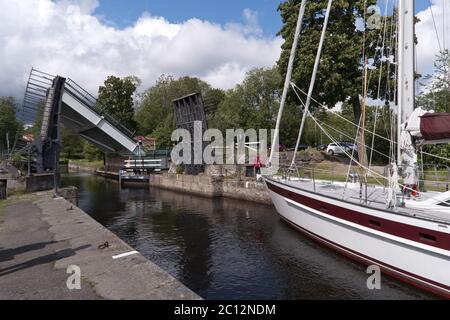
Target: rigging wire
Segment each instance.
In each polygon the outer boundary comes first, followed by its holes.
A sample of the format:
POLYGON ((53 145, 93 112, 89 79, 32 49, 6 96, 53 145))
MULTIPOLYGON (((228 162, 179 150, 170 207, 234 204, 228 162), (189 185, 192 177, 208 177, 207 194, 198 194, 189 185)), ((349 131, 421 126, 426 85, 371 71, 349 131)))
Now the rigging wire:
MULTIPOLYGON (((442 53, 442 49, 441 42, 439 36, 439 31, 438 33, 437 25, 435 19, 434 13, 433 12, 431 0, 428 0, 429 4, 429 7, 431 14, 434 27, 434 28, 436 35, 439 48, 439 49, 442 53)), ((444 47, 445 45, 445 39, 444 41, 444 47)), ((444 0, 444 4, 445 2, 445 0, 444 0)))
POLYGON ((311 98, 314 88, 315 81, 317 73, 319 68, 321 55, 324 42, 329 19, 331 12, 331 7, 334 0, 329 0, 328 3, 324 20, 316 56, 312 74, 310 83, 306 102, 303 116, 301 122, 298 136, 292 160, 291 166, 295 163, 297 151, 299 147, 307 115, 308 115, 309 107, 311 102, 311 98))
MULTIPOLYGON (((353 139, 355 137, 352 137, 344 132, 339 130, 332 126, 328 124, 323 121, 320 122, 320 123, 325 126, 332 130, 349 139, 353 139)), ((384 153, 377 150, 367 145, 365 145, 366 148, 386 158, 390 158, 389 155, 384 154, 384 153)))
MULTIPOLYGON (((378 103, 375 108, 375 114, 373 128, 372 139, 370 156, 369 161, 369 169, 372 165, 373 151, 375 140, 375 134, 377 126, 379 106, 378 107, 378 103)), ((384 51, 385 41, 386 36, 387 22, 387 10, 389 2, 389 0, 386 0, 385 3, 384 19, 383 34, 381 49, 383 55, 384 51)), ((381 59, 380 66, 378 83, 377 94, 377 101, 380 101, 380 95, 381 85, 383 66, 383 59, 381 59)), ((387 69, 387 73, 389 73, 389 69, 387 69)))
MULTIPOLYGON (((344 117, 338 113, 335 113, 336 117, 337 116, 348 123, 358 128, 358 125, 356 124, 352 121, 344 117)), ((307 96, 309 95, 295 84, 296 83, 291 82, 291 86, 293 86, 303 94, 303 95, 307 96)), ((315 98, 311 97, 311 100, 320 106, 324 108, 328 108, 325 105, 319 102, 315 98)), ((378 134, 374 134, 378 137, 387 141, 391 141, 390 139, 382 136, 378 134)), ((370 133, 370 131, 366 129, 365 130, 365 131, 370 133)))
POLYGON ((445 20, 446 14, 446 2, 447 1, 443 0, 443 32, 443 49, 446 50, 446 19, 445 20))
POLYGON ((426 155, 439 159, 444 160, 448 162, 450 162, 450 158, 448 158, 440 156, 433 154, 432 154, 422 151, 422 154, 426 155))
MULTIPOLYGON (((334 139, 320 124, 318 120, 310 113, 312 112, 307 111, 308 115, 317 125, 330 140, 337 145, 346 156, 350 158, 350 161, 354 162, 359 166, 365 169, 372 174, 372 177, 378 181, 376 178, 376 176, 389 182, 390 178, 386 177, 375 171, 367 167, 362 164, 346 151, 339 142, 334 139)), ((439 199, 437 199, 432 196, 430 196, 423 192, 415 190, 408 186, 401 183, 398 183, 399 186, 403 188, 403 190, 408 190, 424 196, 425 198, 430 199, 437 201, 442 201, 439 199)), ((294 86, 292 86, 294 93, 299 97, 297 90, 294 86)))

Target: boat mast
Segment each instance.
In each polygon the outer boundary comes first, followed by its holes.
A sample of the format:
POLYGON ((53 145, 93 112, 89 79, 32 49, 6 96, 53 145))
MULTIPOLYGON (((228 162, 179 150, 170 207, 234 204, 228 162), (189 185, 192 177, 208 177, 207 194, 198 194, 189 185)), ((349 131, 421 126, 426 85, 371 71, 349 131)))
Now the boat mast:
POLYGON ((414 0, 399 0, 398 14, 399 18, 398 37, 398 51, 397 55, 398 65, 398 98, 397 137, 397 161, 399 168, 402 163, 402 159, 401 155, 402 151, 401 146, 402 124, 404 124, 412 113, 414 109, 415 93, 415 72, 414 68, 415 54, 415 37, 414 8, 414 0))
POLYGON ((310 82, 307 99, 304 108, 299 132, 292 160, 290 167, 294 167, 295 165, 297 153, 303 132, 306 119, 308 117, 310 104, 311 103, 316 77, 320 63, 322 50, 323 45, 325 38, 333 0, 328 1, 327 9, 322 30, 319 44, 315 60, 313 71, 310 82))
POLYGON ((278 140, 281 121, 282 116, 290 84, 295 58, 299 37, 301 30, 303 19, 304 14, 306 6, 307 0, 302 0, 299 11, 295 33, 290 55, 287 72, 284 85, 280 106, 276 123, 276 126, 272 143, 271 151, 269 161, 269 166, 272 162, 276 146, 276 141, 278 140))

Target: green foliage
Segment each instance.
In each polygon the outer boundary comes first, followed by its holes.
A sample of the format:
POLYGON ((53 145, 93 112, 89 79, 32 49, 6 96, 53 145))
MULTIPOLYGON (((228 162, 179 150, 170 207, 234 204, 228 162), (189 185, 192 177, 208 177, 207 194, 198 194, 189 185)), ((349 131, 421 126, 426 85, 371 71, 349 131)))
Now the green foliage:
POLYGON ((99 93, 97 101, 100 106, 105 108, 106 113, 112 116, 128 129, 132 131, 136 129, 137 125, 134 119, 134 103, 133 98, 140 81, 137 77, 130 76, 122 79, 114 76, 109 76, 105 81, 103 86, 99 86, 99 93))
POLYGON ((434 65, 435 72, 424 77, 427 82, 426 87, 425 85, 426 90, 418 96, 417 104, 422 107, 429 110, 431 109, 437 112, 450 112, 450 79, 449 75, 450 53, 448 49, 437 55, 434 65))
POLYGON ((6 150, 7 146, 7 140, 6 136, 9 135, 9 145, 12 149, 17 134, 21 134, 22 130, 22 126, 20 122, 16 118, 16 103, 13 97, 1 97, 0 100, 0 150, 6 150))
POLYGON ((27 128, 25 131, 25 133, 30 133, 37 137, 41 134, 40 133, 42 122, 43 115, 45 106, 45 102, 41 102, 37 107, 37 110, 35 118, 33 123, 31 127, 27 128))
MULTIPOLYGON (((364 40, 364 32, 357 28, 357 20, 364 16, 364 6, 376 5, 376 0, 361 1, 357 0, 336 0, 333 4, 316 82, 313 95, 319 102, 332 108, 339 102, 350 101, 354 109, 354 118, 359 120, 360 108, 358 96, 362 91, 362 51, 364 40)), ((292 79, 304 92, 308 92, 309 85, 321 32, 324 21, 324 12, 328 1, 323 0, 309 2, 306 8, 299 45, 297 52, 292 79)), ((278 64, 284 78, 286 72, 299 10, 300 0, 289 0, 280 4, 279 9, 283 23, 283 27, 279 33, 285 41, 282 47, 282 51, 278 64)), ((378 34, 378 30, 372 31, 366 30, 366 43, 370 43, 370 39, 375 36, 371 34, 378 34)), ((297 103, 298 99, 291 93, 289 100, 297 103)))
POLYGON ((263 68, 257 68, 248 72, 245 79, 242 84, 238 84, 235 88, 228 91, 219 106, 215 116, 211 122, 218 128, 222 130, 229 128, 240 128, 245 129, 249 128, 260 129, 268 129, 274 127, 279 105, 281 77, 276 68, 265 69, 263 68))
POLYGON ((60 155, 61 159, 84 159, 83 145, 84 141, 77 135, 75 134, 69 129, 62 127, 60 132, 61 136, 61 151, 60 155))
POLYGON ((92 161, 103 160, 103 152, 93 145, 87 141, 81 138, 68 129, 64 128, 61 128, 61 142, 62 146, 61 153, 61 159, 72 160, 86 159, 87 160, 92 161))
POLYGON ((176 174, 183 174, 184 172, 184 167, 180 165, 179 164, 176 168, 176 174))
POLYGON ((103 158, 103 152, 96 147, 90 143, 86 141, 84 141, 83 145, 83 149, 84 159, 86 159, 90 161, 102 160, 103 158))
MULTIPOLYGON (((366 122, 365 143, 367 147, 368 160, 370 158, 372 143, 376 151, 372 151, 372 163, 387 164, 389 159, 385 156, 390 154, 390 143, 386 139, 390 139, 391 113, 389 108, 385 106, 378 106, 378 111, 375 106, 366 106, 366 122), (375 118, 375 114, 378 112, 375 131, 374 132, 375 118), (371 134, 375 132, 376 135, 371 134)), ((323 112, 316 114, 316 118, 323 122, 323 126, 335 141, 346 141, 354 143, 356 134, 356 127, 349 122, 353 122, 353 107, 348 103, 344 103, 340 112, 323 112)), ((321 133, 320 129, 316 129, 319 131, 314 138, 317 142, 319 136, 320 143, 315 144, 325 144, 333 142, 327 136, 321 133)), ((314 145, 310 132, 309 140, 305 139, 309 145, 314 145)), ((313 121, 307 121, 307 129, 309 124, 310 128, 314 127, 313 121)))
MULTIPOLYGON (((432 110, 439 112, 450 112, 450 79, 449 75, 450 53, 448 49, 447 49, 436 56, 436 60, 434 66, 435 68, 434 73, 425 77, 427 81, 426 90, 417 97, 417 104, 425 109, 432 110)), ((446 158, 450 158, 450 151, 449 144, 440 144, 438 145, 426 145, 423 147, 423 151, 438 156, 446 158)), ((450 165, 447 161, 430 156, 424 155, 422 160, 426 164, 431 164, 450 165)))
MULTIPOLYGON (((156 137, 158 147, 172 146, 171 137, 172 132, 175 128, 175 121, 173 111, 173 100, 192 93, 200 92, 203 97, 208 97, 209 92, 212 90, 209 84, 197 78, 189 77, 183 77, 176 79, 171 76, 162 75, 157 81, 156 84, 144 92, 140 97, 140 104, 138 108, 136 117, 140 133, 144 135, 150 134, 156 137)), ((217 91, 213 93, 218 95, 217 91)))

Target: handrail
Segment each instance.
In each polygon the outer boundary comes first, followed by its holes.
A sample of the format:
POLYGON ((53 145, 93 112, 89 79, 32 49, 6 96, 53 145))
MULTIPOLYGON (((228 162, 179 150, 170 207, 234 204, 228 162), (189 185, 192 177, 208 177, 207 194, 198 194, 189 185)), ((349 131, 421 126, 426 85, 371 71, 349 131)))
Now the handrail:
POLYGON ((97 99, 92 96, 92 95, 71 79, 70 78, 66 80, 66 86, 65 90, 75 98, 87 106, 93 111, 99 115, 103 117, 109 122, 113 124, 119 130, 133 140, 135 133, 130 130, 122 124, 116 119, 112 116, 105 112, 105 107, 99 104, 97 99))
MULTIPOLYGON (((335 168, 327 169, 319 168, 315 167, 310 164, 302 164, 294 169, 288 166, 281 166, 279 170, 284 179, 290 180, 293 172, 296 172, 298 178, 302 178, 311 180, 315 187, 316 182, 323 179, 317 178, 317 173, 324 173, 329 175, 328 179, 333 186, 339 176, 344 177, 346 176, 343 174, 341 175, 337 174, 335 168)), ((443 170, 447 169, 448 173, 446 177, 442 176, 442 180, 437 180, 432 180, 427 177, 424 179, 418 179, 418 182, 422 182, 430 186, 434 185, 438 187, 444 187, 447 191, 450 187, 450 181, 448 177, 450 176, 450 168, 446 166, 438 165, 426 164, 427 167, 433 167, 436 169, 442 168, 443 170)), ((377 185, 386 187, 386 184, 382 184, 373 182, 368 185, 377 185)), ((437 171, 425 171, 426 175, 431 175, 437 171)), ((383 175, 386 175, 387 173, 386 169, 383 175)))

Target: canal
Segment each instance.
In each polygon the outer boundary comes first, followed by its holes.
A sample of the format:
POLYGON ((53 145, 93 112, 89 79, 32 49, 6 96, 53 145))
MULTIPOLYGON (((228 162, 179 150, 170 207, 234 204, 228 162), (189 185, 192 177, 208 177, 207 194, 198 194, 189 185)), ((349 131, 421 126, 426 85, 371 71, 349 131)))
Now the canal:
POLYGON ((365 268, 352 262, 304 237, 281 221, 273 207, 247 202, 225 199, 210 199, 156 189, 120 189, 117 182, 88 174, 71 174, 62 176, 62 184, 66 186, 73 185, 79 188, 79 207, 130 245, 205 299, 428 299, 434 297, 382 275, 382 290, 368 290, 366 283, 369 275, 365 273, 365 268))

